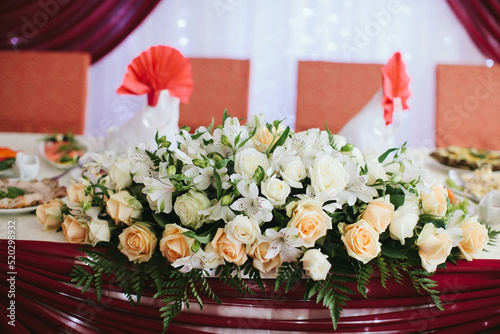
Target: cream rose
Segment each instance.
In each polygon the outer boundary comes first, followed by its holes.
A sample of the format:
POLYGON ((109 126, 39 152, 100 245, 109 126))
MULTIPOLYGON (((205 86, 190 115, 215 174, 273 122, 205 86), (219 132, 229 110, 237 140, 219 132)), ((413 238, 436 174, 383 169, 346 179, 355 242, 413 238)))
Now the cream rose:
POLYGON ((489 242, 488 231, 486 227, 477 221, 477 216, 470 217, 466 217, 465 220, 457 227, 460 227, 462 231, 462 235, 463 239, 459 242, 458 247, 465 258, 470 261, 479 257, 481 252, 488 243, 489 242))
POLYGON ((220 255, 219 253, 215 252, 214 247, 211 243, 207 243, 209 244, 206 244, 205 248, 202 254, 201 260, 203 268, 209 270, 209 269, 213 269, 219 266, 224 264, 224 260, 223 259, 220 255))
POLYGON ((49 231, 54 231, 58 229, 62 224, 63 220, 61 209, 63 205, 61 201, 57 200, 51 200, 50 202, 37 206, 36 213, 37 221, 44 225, 44 230, 49 231))
POLYGON ((140 202, 127 191, 121 191, 111 195, 109 199, 106 203, 106 209, 111 218, 114 220, 117 225, 123 223, 130 226, 133 220, 139 220, 142 215, 143 208, 140 202))
POLYGON ((277 178, 273 175, 272 177, 265 180, 261 183, 261 191, 264 196, 275 206, 280 206, 284 205, 289 194, 291 190, 289 185, 285 182, 277 178))
POLYGON ((281 253, 279 253, 275 256, 273 258, 267 259, 266 258, 271 242, 256 242, 251 248, 249 254, 253 259, 253 267, 260 271, 260 272, 267 273, 278 268, 280 268, 283 262, 283 258, 281 253))
POLYGON ((389 200, 389 196, 388 196, 378 198, 369 203, 366 208, 361 217, 363 219, 367 222, 379 233, 381 233, 385 231, 391 222, 393 211, 394 213, 394 206, 389 200))
POLYGON ((239 266, 245 263, 247 259, 247 255, 246 253, 244 244, 240 243, 234 243, 229 240, 226 235, 223 228, 219 228, 211 243, 214 251, 226 261, 229 262, 234 263, 239 266))
POLYGON ((422 267, 428 272, 434 272, 439 264, 444 263, 450 253, 453 246, 453 239, 443 228, 438 229, 431 223, 427 223, 421 231, 416 243, 419 247, 419 254, 421 258, 422 267))
POLYGON ((377 157, 366 161, 367 169, 368 181, 365 183, 368 185, 373 185, 378 179, 382 179, 383 181, 387 181, 387 176, 383 164, 379 163, 377 157))
POLYGON ((67 194, 68 200, 72 202, 81 203, 88 202, 92 200, 91 196, 85 194, 85 185, 82 183, 75 183, 72 179, 71 182, 71 186, 67 188, 67 194))
POLYGON ((355 223, 348 225, 344 223, 339 224, 339 229, 342 235, 341 239, 344 244, 349 255, 359 261, 365 264, 369 262, 379 254, 381 250, 381 244, 379 241, 379 233, 369 223, 362 219, 355 223))
POLYGON ((111 168, 109 172, 110 179, 114 183, 116 191, 120 191, 126 188, 132 184, 132 179, 131 174, 132 164, 129 159, 118 159, 115 163, 111 168))
POLYGON ((281 176, 286 183, 290 185, 290 187, 297 188, 303 188, 301 181, 307 177, 307 172, 305 167, 303 163, 299 157, 292 157, 285 159, 282 164, 281 176))
POLYGON ((99 219, 94 217, 88 224, 89 231, 88 235, 88 239, 90 243, 94 246, 99 242, 109 242, 110 240, 111 234, 109 226, 108 221, 99 219))
POLYGON ((182 225, 195 229, 199 228, 203 223, 202 216, 198 211, 208 209, 211 205, 210 201, 207 196, 203 193, 195 190, 190 190, 190 191, 178 197, 175 202, 174 207, 174 211, 181 221, 182 225))
POLYGON ((437 184, 432 186, 430 193, 421 192, 420 197, 422 205, 422 209, 424 213, 431 214, 439 216, 443 216, 446 214, 447 206, 447 192, 444 188, 442 184, 437 184))
POLYGON ((347 185, 349 181, 349 175, 345 170, 340 161, 326 154, 323 154, 316 157, 314 161, 313 166, 309 167, 309 175, 311 179, 311 184, 316 194, 323 194, 329 197, 337 196, 347 185))
POLYGON ((87 234, 87 230, 84 226, 83 228, 81 223, 73 216, 69 215, 64 215, 64 219, 62 225, 61 225, 65 239, 68 243, 85 243, 86 238, 87 234))
POLYGON ((267 149, 275 143, 279 137, 279 135, 284 129, 280 125, 277 132, 273 126, 273 132, 269 131, 269 129, 264 125, 259 125, 254 136, 253 135, 252 140, 257 150, 263 153, 267 151, 267 149), (277 134, 275 139, 275 134, 277 134))
POLYGON ((400 207, 393 213, 391 222, 389 226, 390 235, 392 239, 400 241, 403 246, 405 243, 405 238, 409 238, 413 236, 416 225, 419 219, 419 216, 412 207, 404 205, 400 207))
POLYGON ((256 170, 260 166, 265 170, 269 169, 270 163, 266 155, 258 151, 254 148, 247 148, 237 152, 235 156, 235 171, 246 179, 252 179, 256 170))
MULTIPOLYGON (((313 247, 316 241, 320 238, 326 235, 327 231, 332 228, 332 223, 331 218, 326 214, 322 208, 322 203, 314 200, 302 200, 297 204, 292 205, 296 205, 291 211, 291 219, 288 224, 288 227, 293 227, 298 229, 298 236, 304 240, 304 247, 308 248, 313 247)), ((287 205, 287 211, 290 209, 287 205)))
POLYGON ((167 258, 169 262, 173 263, 176 260, 188 256, 192 254, 191 248, 195 242, 195 239, 186 236, 181 233, 188 232, 188 229, 183 228, 175 224, 166 224, 159 244, 160 250, 163 256, 167 258))
POLYGON ((306 272, 307 276, 316 281, 322 280, 326 279, 327 276, 331 267, 331 264, 328 260, 328 255, 322 254, 320 250, 316 249, 309 249, 304 255, 301 261, 303 264, 303 268, 306 272))
POLYGON ((232 220, 227 223, 224 229, 227 237, 231 242, 235 243, 241 243, 249 245, 253 244, 261 233, 258 222, 253 218, 248 217, 243 215, 238 215, 232 220))
POLYGON ((125 228, 119 236, 120 243, 118 248, 131 262, 140 263, 149 261, 155 249, 157 243, 157 239, 149 224, 144 222, 138 222, 126 228, 125 228))

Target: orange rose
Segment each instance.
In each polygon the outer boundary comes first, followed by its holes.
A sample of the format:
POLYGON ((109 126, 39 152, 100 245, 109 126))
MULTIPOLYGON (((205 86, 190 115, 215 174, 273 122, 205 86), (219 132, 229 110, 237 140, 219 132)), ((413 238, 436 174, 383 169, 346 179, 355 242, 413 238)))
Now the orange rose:
POLYGON ((133 220, 140 219, 142 215, 143 207, 141 203, 127 191, 121 191, 111 195, 109 199, 106 203, 106 209, 111 218, 114 220, 117 225, 123 223, 130 226, 133 220))
POLYGON ((469 261, 478 258, 481 252, 488 243, 489 241, 488 232, 485 226, 481 224, 477 221, 477 215, 472 217, 467 217, 459 226, 462 230, 462 235, 463 239, 459 242, 458 247, 465 258, 469 261))
POLYGON ((349 255, 365 264, 377 256, 381 250, 381 244, 379 241, 379 233, 369 223, 362 219, 355 223, 348 225, 344 223, 339 224, 339 229, 342 235, 341 239, 344 244, 349 255))
POLYGON ((234 263, 238 266, 244 264, 247 259, 247 255, 245 249, 244 244, 240 243, 234 243, 229 240, 226 235, 223 228, 219 228, 211 243, 213 247, 214 252, 218 253, 224 260, 230 262, 234 263))
POLYGON ((257 242, 252 245, 249 255, 253 258, 253 267, 257 269, 261 272, 266 273, 277 268, 281 267, 283 262, 283 258, 281 252, 277 254, 277 255, 270 259, 265 258, 268 252, 271 242, 257 242))
POLYGON ((189 230, 179 226, 176 224, 166 224, 162 237, 160 241, 160 250, 163 256, 167 258, 169 262, 173 263, 176 260, 188 256, 192 254, 191 248, 195 241, 195 239, 186 236, 181 234, 189 230))
POLYGON ((447 192, 444 188, 442 184, 437 184, 432 186, 430 193, 421 192, 420 197, 424 213, 431 214, 439 216, 445 216, 447 209, 447 192))
POLYGON ((123 230, 119 237, 120 245, 119 243, 118 249, 128 257, 129 261, 138 262, 140 263, 149 261, 155 249, 157 243, 157 239, 149 224, 144 222, 138 222, 123 230))
POLYGON ((451 236, 442 229, 438 229, 431 223, 427 223, 421 231, 416 243, 419 247, 419 254, 421 258, 422 267, 428 272, 434 272, 439 264, 444 263, 450 253, 453 246, 453 240, 451 236))
POLYGON ((389 200, 389 196, 378 198, 369 203, 362 215, 361 218, 368 222, 379 234, 385 231, 391 222, 394 210, 394 206, 389 200))
MULTIPOLYGON (((327 230, 332 228, 331 218, 325 213, 321 206, 321 202, 310 200, 302 200, 297 204, 295 203, 291 204, 297 206, 291 210, 292 219, 288 222, 288 227, 293 227, 299 230, 298 236, 304 240, 304 247, 308 248, 313 247, 316 241, 327 233, 327 230)), ((289 211, 290 207, 287 207, 287 211, 289 211)))
POLYGON ((54 231, 58 229, 61 225, 63 221, 61 209, 63 205, 61 201, 55 200, 51 200, 50 202, 37 206, 36 213, 37 221, 44 225, 44 230, 50 230, 54 231))
POLYGON ((85 194, 85 185, 82 183, 77 184, 72 179, 71 184, 71 185, 67 190, 67 196, 69 201, 79 203, 87 202, 92 200, 91 196, 85 194))
POLYGON ((64 220, 61 226, 63 231, 64 236, 66 241, 70 243, 85 243, 86 238, 87 234, 87 229, 81 226, 81 223, 74 217, 70 215, 64 215, 64 220))

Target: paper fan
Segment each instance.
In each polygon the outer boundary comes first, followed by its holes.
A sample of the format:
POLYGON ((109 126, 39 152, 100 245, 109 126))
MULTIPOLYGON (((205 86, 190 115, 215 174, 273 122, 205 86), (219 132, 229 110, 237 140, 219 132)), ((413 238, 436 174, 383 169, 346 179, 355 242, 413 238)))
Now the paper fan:
POLYGON ((410 78, 406 72, 406 66, 402 59, 400 52, 396 52, 388 61, 387 65, 382 68, 382 78, 384 97, 382 104, 384 108, 384 118, 386 122, 386 125, 391 124, 393 120, 393 115, 395 104, 397 109, 405 110, 409 108, 407 101, 411 94, 409 87, 410 78))
POLYGON ((117 94, 128 94, 137 95, 148 94, 148 105, 152 106, 156 106, 161 91, 166 89, 172 95, 180 99, 181 102, 187 103, 192 92, 194 83, 192 78, 191 65, 188 59, 183 56, 178 50, 165 46, 154 46, 143 52, 129 64, 121 86, 117 90, 117 94))

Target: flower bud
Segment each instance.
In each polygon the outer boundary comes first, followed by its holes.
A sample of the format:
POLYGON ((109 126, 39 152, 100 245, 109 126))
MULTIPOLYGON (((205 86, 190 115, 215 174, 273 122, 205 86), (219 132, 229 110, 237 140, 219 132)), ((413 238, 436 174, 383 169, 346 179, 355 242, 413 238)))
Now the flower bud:
POLYGON ((345 145, 341 148, 341 152, 349 152, 353 150, 354 146, 354 145, 349 143, 345 145))
POLYGON ((176 173, 176 166, 172 165, 170 165, 169 167, 168 165, 167 171, 167 175, 172 176, 170 175, 175 175, 176 173))
POLYGON ((231 147, 232 145, 232 144, 229 139, 226 135, 222 135, 221 138, 221 143, 224 145, 231 147))
POLYGON ((402 179, 402 175, 398 173, 396 173, 391 176, 391 180, 390 180, 392 184, 398 184, 402 179))
POLYGON ((200 242, 196 240, 192 246, 191 245, 191 250, 194 254, 195 253, 201 248, 200 243, 200 242))
POLYGON ((213 152, 208 155, 210 159, 211 158, 215 163, 218 163, 219 161, 223 160, 223 159, 222 155, 216 152, 213 152))
POLYGON ((194 165, 201 168, 205 168, 208 167, 208 161, 207 163, 204 159, 200 159, 198 158, 199 159, 194 159, 193 162, 194 165))
POLYGON ((221 205, 224 206, 229 206, 231 204, 232 200, 232 196, 230 195, 226 195, 222 197, 221 201, 221 205))

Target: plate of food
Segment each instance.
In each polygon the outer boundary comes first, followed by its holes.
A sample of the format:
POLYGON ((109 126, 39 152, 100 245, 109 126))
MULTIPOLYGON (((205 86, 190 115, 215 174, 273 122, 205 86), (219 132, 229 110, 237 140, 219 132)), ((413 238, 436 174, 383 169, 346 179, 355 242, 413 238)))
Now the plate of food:
POLYGON ((40 146, 40 153, 44 159, 57 168, 65 169, 72 168, 78 165, 78 159, 86 153, 87 149, 82 143, 78 141, 72 133, 62 134, 57 134, 46 136, 40 146))
POLYGON ((0 179, 0 213, 13 214, 34 211, 38 205, 56 198, 61 198, 66 196, 66 189, 64 186, 60 186, 58 181, 53 179, 33 180, 28 181, 19 179, 0 179))
POLYGON ((468 148, 456 146, 449 146, 445 148, 438 148, 429 155, 442 167, 449 170, 464 171, 473 171, 487 165, 491 166, 492 171, 500 171, 500 151, 496 151, 483 149, 468 148))
POLYGON ((500 173, 493 172, 491 166, 486 165, 472 172, 464 173, 458 173, 452 170, 448 171, 448 177, 445 184, 452 189, 456 193, 472 200, 478 202, 488 193, 495 190, 500 190, 500 173))

